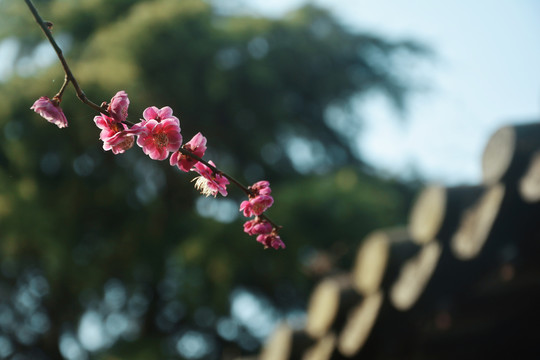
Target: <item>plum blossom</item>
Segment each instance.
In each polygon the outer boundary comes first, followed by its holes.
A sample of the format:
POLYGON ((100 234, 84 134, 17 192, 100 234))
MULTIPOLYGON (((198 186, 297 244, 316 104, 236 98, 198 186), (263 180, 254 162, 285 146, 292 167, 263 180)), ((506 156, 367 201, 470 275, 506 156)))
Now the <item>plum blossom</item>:
POLYGON ((271 191, 271 189, 269 186, 269 182, 265 180, 261 181, 258 181, 249 188, 257 195, 270 195, 271 191))
POLYGON ((264 245, 265 249, 271 247, 277 250, 277 249, 281 248, 285 249, 286 247, 284 243, 278 234, 274 231, 270 232, 272 233, 266 234, 262 234, 257 236, 256 240, 264 245))
MULTIPOLYGON (((195 155, 201 158, 203 157, 206 150, 207 139, 199 132, 187 143, 182 147, 195 155)), ((173 166, 177 165, 179 169, 183 171, 188 172, 198 161, 189 156, 185 155, 178 151, 172 154, 170 158, 170 165, 173 166)))
POLYGON ((178 119, 169 118, 159 121, 154 120, 149 120, 145 122, 137 124, 134 127, 142 130, 140 135, 138 136, 137 143, 142 149, 145 154, 149 155, 150 158, 156 160, 163 160, 167 158, 170 152, 175 152, 180 148, 182 141, 178 119))
POLYGON ((273 231, 273 227, 267 220, 256 217, 255 219, 247 221, 243 226, 244 226, 244 232, 245 232, 250 235, 255 235, 268 234, 273 231))
POLYGON ((59 105, 59 100, 55 96, 52 100, 47 97, 43 96, 36 100, 31 108, 29 108, 33 110, 46 120, 56 125, 60 128, 64 128, 68 126, 67 120, 62 110, 59 105))
POLYGON ((174 152, 178 150, 182 143, 182 136, 180 132, 180 123, 178 118, 172 115, 174 110, 167 106, 160 109, 154 106, 145 109, 143 113, 143 118, 140 123, 133 126, 142 130, 137 140, 137 144, 142 148, 144 153, 148 155, 155 160, 163 160, 167 158, 170 152, 174 152))
POLYGON ((115 154, 122 153, 132 147, 134 143, 134 136, 142 134, 143 129, 136 127, 130 129, 124 124, 116 121, 112 118, 103 114, 99 116, 94 117, 94 121, 97 127, 101 129, 100 138, 103 142, 103 150, 110 150, 115 154))
POLYGON ((130 101, 126 92, 122 90, 117 92, 113 97, 110 102, 108 108, 109 115, 118 122, 122 122, 126 121, 128 114, 128 109, 130 101))
MULTIPOLYGON (((219 173, 215 173, 211 168, 200 162, 196 163, 192 170, 200 174, 200 176, 196 177, 191 181, 195 181, 195 188, 201 191, 201 193, 207 197, 211 195, 215 197, 218 192, 223 196, 227 196, 227 191, 225 186, 229 184, 229 180, 226 177, 219 173)), ((214 163, 211 160, 207 163, 215 167, 214 163)))
POLYGON ((256 195, 258 196, 252 197, 248 200, 243 201, 240 205, 240 211, 243 211, 244 217, 259 216, 265 211, 272 205, 274 201, 272 196, 266 195, 256 195))
POLYGON ((244 232, 250 235, 257 235, 256 240, 264 245, 265 249, 271 247, 275 249, 285 248, 285 245, 278 234, 277 235, 278 230, 267 218, 262 215, 273 203, 274 201, 272 196, 270 196, 271 190, 269 182, 265 180, 255 183, 247 189, 249 193, 248 200, 243 201, 240 205, 240 209, 245 217, 250 217, 255 216, 255 218, 244 223, 244 232))
POLYGON ((240 205, 240 211, 243 211, 244 217, 258 216, 268 209, 273 203, 273 199, 271 195, 270 197, 271 189, 268 181, 263 180, 256 183, 249 187, 250 193, 249 200, 243 201, 240 205))

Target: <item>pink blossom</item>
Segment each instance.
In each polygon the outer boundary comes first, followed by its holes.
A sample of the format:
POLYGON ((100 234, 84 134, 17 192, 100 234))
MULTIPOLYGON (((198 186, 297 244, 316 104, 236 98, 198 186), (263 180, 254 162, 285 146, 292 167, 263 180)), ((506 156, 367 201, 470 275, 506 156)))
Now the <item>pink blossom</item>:
POLYGON ((244 216, 247 217, 262 215, 261 214, 265 211, 272 205, 274 201, 272 196, 266 195, 258 195, 247 200, 243 201, 240 205, 240 211, 243 211, 244 216))
POLYGON ((256 216, 260 215, 273 204, 273 199, 270 195, 271 191, 268 181, 263 180, 256 183, 249 187, 251 193, 249 196, 249 200, 243 201, 240 206, 240 211, 243 211, 244 216, 249 217, 256 215, 256 216))
MULTIPOLYGON (((226 187, 229 183, 228 179, 220 173, 216 173, 210 168, 204 164, 198 161, 194 166, 192 171, 195 171, 201 175, 197 177, 191 181, 195 181, 195 189, 200 190, 203 195, 207 196, 211 195, 215 197, 218 192, 223 196, 227 196, 227 192, 226 187)), ((215 167, 214 163, 212 161, 208 161, 209 164, 215 167)))
POLYGON ((47 97, 43 96, 34 102, 33 106, 30 108, 36 112, 42 117, 48 121, 56 125, 60 128, 64 128, 68 126, 67 120, 62 110, 59 105, 59 99, 53 98, 52 100, 47 97))
POLYGON ((143 113, 144 122, 151 120, 156 120, 154 121, 160 122, 167 119, 173 119, 177 122, 179 127, 180 127, 179 119, 173 115, 173 110, 167 106, 160 109, 154 106, 145 109, 143 113))
POLYGON ((125 124, 118 122, 114 119, 101 113, 101 116, 94 116, 94 121, 97 127, 101 129, 100 138, 103 142, 103 150, 110 150, 115 154, 122 153, 132 147, 134 143, 134 136, 142 133, 143 129, 139 127, 134 127, 130 129, 125 124))
POLYGON ((178 118, 170 117, 163 120, 159 121, 153 119, 145 121, 134 126, 136 129, 143 129, 137 140, 137 144, 142 148, 144 153, 148 155, 155 160, 162 160, 166 159, 170 152, 175 152, 181 147, 182 139, 178 118))
POLYGON ((116 93, 109 104, 108 109, 107 109, 109 113, 112 118, 119 122, 123 122, 127 119, 128 113, 128 109, 130 101, 126 92, 122 90, 116 93))
POLYGON ((263 180, 256 183, 251 186, 250 189, 255 192, 256 195, 270 195, 271 191, 268 181, 263 180))
POLYGON ((271 247, 277 250, 281 247, 281 248, 285 249, 286 247, 284 243, 280 237, 274 230, 272 233, 268 234, 264 234, 258 235, 256 240, 264 245, 265 248, 271 247))
POLYGON ((255 235, 268 234, 272 231, 273 227, 272 226, 267 220, 261 219, 257 216, 255 219, 247 221, 243 226, 244 226, 244 230, 247 234, 251 235, 255 235))
MULTIPOLYGON (((206 145, 207 139, 199 132, 187 143, 183 147, 195 155, 201 158, 203 157, 206 150, 206 145)), ((176 152, 171 155, 170 162, 171 167, 177 165, 179 169, 183 171, 188 172, 198 161, 189 156, 185 155, 180 152, 176 152)))

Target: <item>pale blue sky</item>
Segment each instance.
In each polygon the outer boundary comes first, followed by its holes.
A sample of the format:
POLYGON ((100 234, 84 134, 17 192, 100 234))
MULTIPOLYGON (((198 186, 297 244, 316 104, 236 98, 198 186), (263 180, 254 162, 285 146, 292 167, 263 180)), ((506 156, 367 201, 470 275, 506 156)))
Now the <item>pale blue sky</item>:
MULTIPOLYGON (((436 60, 417 69, 423 78, 430 80, 431 92, 416 95, 412 100, 406 122, 399 121, 383 100, 376 98, 363 109, 367 115, 366 129, 359 141, 359 146, 369 161, 388 173, 408 176, 417 171, 428 181, 438 181, 448 184, 481 182, 481 154, 490 135, 499 127, 506 124, 540 119, 540 1, 536 0, 399 0, 314 0, 310 1, 330 9, 354 30, 366 30, 395 39, 412 38, 422 41, 431 46, 437 54, 436 60)), ((230 6, 241 5, 245 11, 257 14, 277 16, 306 2, 298 0, 238 0, 229 2, 230 6)))

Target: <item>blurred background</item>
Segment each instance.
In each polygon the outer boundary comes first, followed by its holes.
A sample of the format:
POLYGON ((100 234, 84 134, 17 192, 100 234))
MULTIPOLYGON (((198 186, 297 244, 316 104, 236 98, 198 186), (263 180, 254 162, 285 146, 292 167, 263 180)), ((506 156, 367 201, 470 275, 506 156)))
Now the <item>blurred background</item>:
POLYGON ((131 100, 128 119, 137 122, 146 106, 171 106, 180 120, 184 140, 201 131, 208 139, 207 159, 248 185, 263 178, 271 182, 275 203, 268 214, 283 227, 281 235, 288 248, 282 251, 266 250, 243 232, 238 207, 244 195, 231 187, 227 198, 201 198, 190 182, 193 176, 148 158, 136 147, 119 156, 102 150, 93 110, 78 101, 70 85, 61 103, 70 125, 61 131, 28 109, 39 96, 54 96, 63 82, 63 70, 23 1, 0 0, 0 303, 0 358, 27 359, 228 359, 256 353, 279 320, 303 323, 307 298, 315 282, 334 268, 349 268, 355 251, 364 235, 377 228, 405 224, 411 202, 421 185, 429 180, 450 184, 474 182, 480 179, 480 154, 488 136, 504 122, 537 117, 540 97, 540 20, 540 3, 533 1, 430 2, 417 0, 398 4, 388 1, 280 1, 52 0, 34 1, 43 18, 54 23, 53 32, 85 93, 96 103, 109 100, 118 90, 126 90, 131 100))

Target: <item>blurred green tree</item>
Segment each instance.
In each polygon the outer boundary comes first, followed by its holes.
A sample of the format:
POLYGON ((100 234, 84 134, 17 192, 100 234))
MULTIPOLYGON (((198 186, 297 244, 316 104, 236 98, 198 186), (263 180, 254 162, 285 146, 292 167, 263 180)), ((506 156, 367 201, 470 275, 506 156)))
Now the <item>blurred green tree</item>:
POLYGON ((413 85, 401 65, 402 58, 426 55, 426 49, 412 41, 391 42, 372 35, 352 33, 325 9, 307 5, 281 19, 223 14, 212 4, 198 0, 173 1, 159 0, 61 0, 35 1, 44 18, 54 23, 53 30, 81 86, 94 102, 108 101, 118 90, 126 90, 131 100, 129 119, 136 122, 146 106, 171 106, 180 120, 185 141, 200 130, 209 140, 208 159, 247 184, 266 178, 271 182, 276 202, 269 215, 284 226, 282 236, 288 248, 281 252, 266 251, 243 232, 238 207, 242 194, 231 189, 228 199, 201 199, 190 183, 191 176, 149 159, 135 148, 119 156, 102 151, 91 109, 80 104, 70 86, 61 104, 71 125, 59 131, 28 109, 38 96, 54 96, 63 79, 62 70, 23 1, 0 1, 0 54, 3 68, 0 91, 0 227, 0 356, 17 353, 26 358, 109 359, 190 358, 213 359, 256 351, 264 334, 243 321, 230 302, 258 300, 273 319, 301 307, 314 278, 307 276, 310 256, 319 249, 334 253, 337 266, 349 266, 351 253, 368 230, 402 222, 412 193, 410 185, 374 176, 354 146, 363 122, 351 111, 353 102, 375 91, 383 92, 401 110, 413 85))

